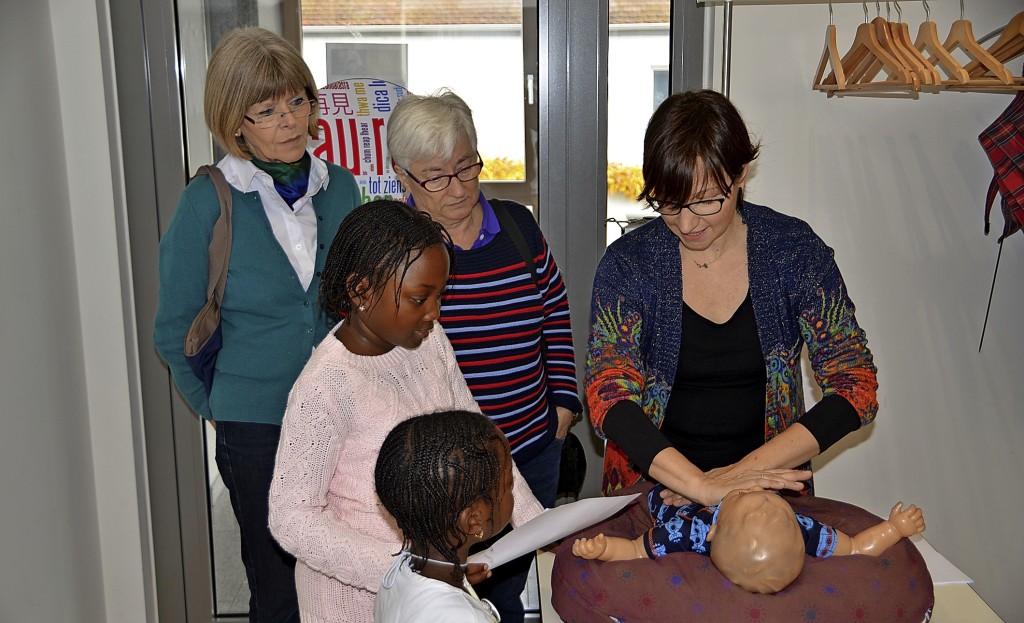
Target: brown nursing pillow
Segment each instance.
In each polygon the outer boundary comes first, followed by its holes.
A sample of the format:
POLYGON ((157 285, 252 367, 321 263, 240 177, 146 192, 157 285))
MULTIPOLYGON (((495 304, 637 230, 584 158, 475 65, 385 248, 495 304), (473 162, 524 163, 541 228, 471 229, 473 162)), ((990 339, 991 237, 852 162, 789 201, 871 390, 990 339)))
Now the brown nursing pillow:
MULTIPOLYGON (((903 539, 880 557, 846 556, 821 559, 808 557, 800 577, 786 589, 774 595, 754 594, 731 584, 714 566, 709 557, 691 553, 672 554, 658 559, 606 562, 581 559, 570 553, 574 538, 604 534, 633 538, 652 526, 645 496, 652 484, 643 482, 621 493, 644 492, 637 500, 606 521, 565 538, 558 548, 552 574, 552 604, 563 620, 573 622, 641 621, 772 622, 784 623, 838 621, 852 622, 921 623, 930 612, 934 602, 933 585, 923 558, 910 541, 903 539)), ((796 513, 812 517, 849 534, 854 534, 882 520, 864 509, 838 501, 812 496, 786 497, 796 513)))

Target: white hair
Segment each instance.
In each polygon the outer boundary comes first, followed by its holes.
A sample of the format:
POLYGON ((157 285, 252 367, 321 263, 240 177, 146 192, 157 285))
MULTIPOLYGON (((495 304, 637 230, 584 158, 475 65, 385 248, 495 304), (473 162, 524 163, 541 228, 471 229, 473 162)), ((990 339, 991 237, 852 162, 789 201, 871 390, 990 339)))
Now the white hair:
POLYGON ((433 94, 424 96, 409 94, 402 98, 394 108, 387 123, 387 145, 390 156, 402 169, 407 169, 415 161, 439 157, 445 160, 450 159, 460 138, 465 137, 473 150, 477 151, 477 138, 470 108, 461 98, 445 87, 433 94))

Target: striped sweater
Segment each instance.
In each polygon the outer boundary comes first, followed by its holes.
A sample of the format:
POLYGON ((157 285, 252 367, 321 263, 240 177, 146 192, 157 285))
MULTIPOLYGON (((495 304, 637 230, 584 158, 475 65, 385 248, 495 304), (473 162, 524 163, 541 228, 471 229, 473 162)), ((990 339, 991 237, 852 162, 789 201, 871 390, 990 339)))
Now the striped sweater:
POLYGON ((479 248, 456 251, 452 277, 442 301, 440 321, 453 346, 459 366, 477 403, 507 437, 517 464, 523 464, 538 454, 552 440, 557 428, 556 405, 580 412, 568 300, 562 277, 540 229, 528 209, 514 202, 502 202, 518 226, 534 258, 538 285, 531 279, 523 259, 508 233, 503 230, 490 242, 479 248))

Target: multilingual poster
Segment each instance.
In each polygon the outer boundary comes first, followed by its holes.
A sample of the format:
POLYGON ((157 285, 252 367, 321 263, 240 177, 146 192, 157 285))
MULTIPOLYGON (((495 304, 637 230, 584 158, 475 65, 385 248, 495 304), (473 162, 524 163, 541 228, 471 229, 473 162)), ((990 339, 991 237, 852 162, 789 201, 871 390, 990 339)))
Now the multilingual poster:
POLYGON ((319 112, 320 142, 314 148, 314 155, 351 171, 360 186, 363 202, 378 199, 401 199, 406 191, 395 174, 386 144, 386 123, 394 106, 407 92, 404 87, 387 81, 375 79, 350 78, 332 83, 319 90, 319 112))

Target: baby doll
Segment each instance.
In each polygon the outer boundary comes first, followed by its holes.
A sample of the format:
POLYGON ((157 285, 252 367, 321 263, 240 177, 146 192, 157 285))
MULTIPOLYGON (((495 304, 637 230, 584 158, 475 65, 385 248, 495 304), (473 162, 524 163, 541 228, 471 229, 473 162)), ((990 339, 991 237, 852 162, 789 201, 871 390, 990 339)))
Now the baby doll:
POLYGON ((489 601, 478 599, 465 577, 469 546, 493 537, 509 523, 513 512, 513 463, 507 438, 485 415, 464 411, 445 411, 415 417, 398 424, 385 439, 376 462, 375 483, 378 496, 403 533, 403 551, 385 574, 375 604, 375 623, 424 623, 438 621, 453 623, 493 623, 500 618, 489 601))
POLYGON ((751 592, 771 594, 782 590, 797 578, 803 567, 805 554, 821 558, 837 555, 864 554, 878 557, 902 538, 922 532, 925 528, 922 511, 913 505, 903 510, 902 501, 893 507, 887 520, 851 536, 813 519, 796 514, 785 500, 777 494, 758 487, 734 490, 725 496, 718 506, 705 507, 696 502, 680 507, 667 505, 659 495, 664 486, 658 484, 647 496, 655 526, 635 539, 598 535, 593 538, 576 539, 572 549, 574 554, 584 558, 608 561, 658 557, 675 552, 692 552, 709 555, 717 568, 733 583, 751 592))

